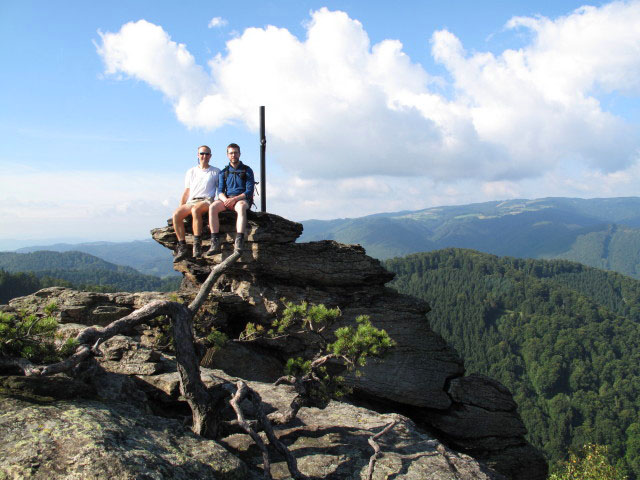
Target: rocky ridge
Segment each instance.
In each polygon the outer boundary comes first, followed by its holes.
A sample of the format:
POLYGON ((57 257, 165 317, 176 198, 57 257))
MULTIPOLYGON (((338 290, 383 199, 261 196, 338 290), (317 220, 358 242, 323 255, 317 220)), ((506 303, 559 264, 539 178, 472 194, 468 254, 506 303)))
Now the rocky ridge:
MULTIPOLYGON (((508 477, 522 480, 545 479, 547 468, 543 456, 525 440, 526 430, 518 414, 510 392, 496 381, 478 375, 464 376, 464 366, 460 358, 429 326, 426 316, 429 306, 414 298, 399 294, 384 286, 393 276, 376 260, 367 256, 362 247, 329 241, 294 243, 303 226, 272 214, 251 212, 246 248, 240 261, 220 278, 211 297, 227 328, 241 330, 248 320, 267 325, 282 307, 282 298, 295 302, 306 301, 341 308, 343 325, 353 323, 358 315, 369 315, 374 325, 387 331, 398 344, 382 363, 369 362, 361 378, 351 378, 356 397, 367 400, 381 409, 402 411, 451 447, 472 455, 508 477)), ((187 259, 176 264, 175 268, 184 274, 183 291, 198 288, 212 267, 231 253, 234 218, 230 215, 221 215, 221 230, 226 236, 223 252, 210 259, 187 259)), ((282 361, 291 356, 309 356, 312 352, 307 338, 295 338, 285 341, 262 341, 253 346, 254 354, 282 361)), ((175 249, 176 239, 170 220, 167 227, 152 230, 152 237, 167 248, 175 249)), ((237 365, 233 365, 234 375, 247 374, 237 365)), ((188 233, 187 244, 193 240, 188 233)))
MULTIPOLYGON (((394 419, 400 423, 379 441, 385 453, 378 462, 373 479, 479 479, 500 478, 531 479, 546 478, 546 465, 541 455, 524 440, 525 431, 510 393, 494 380, 478 376, 464 376, 464 364, 439 336, 431 331, 425 319, 429 306, 383 286, 392 276, 358 246, 329 242, 295 243, 302 226, 270 214, 251 214, 247 248, 241 261, 219 279, 199 320, 205 329, 214 326, 235 335, 250 321, 268 324, 282 307, 281 298, 340 306, 346 324, 362 314, 370 315, 374 325, 385 328, 398 345, 384 363, 370 363, 362 378, 350 378, 355 388, 354 401, 369 405, 381 413, 341 402, 332 402, 326 410, 303 408, 294 424, 279 428, 277 434, 297 457, 301 471, 313 478, 364 478, 371 451, 366 440, 394 419)), ((4 413, 0 420, 0 438, 10 439, 0 446, 0 458, 10 459, 27 444, 33 452, 16 462, 0 459, 0 471, 13 478, 257 478, 261 462, 260 452, 247 435, 231 434, 220 441, 233 455, 229 458, 215 446, 219 443, 193 436, 185 427, 191 415, 180 394, 174 358, 156 349, 155 329, 145 326, 127 336, 115 336, 100 346, 102 355, 85 368, 78 381, 62 378, 0 377, 0 399, 4 413), (95 431, 85 448, 56 434, 55 441, 68 446, 56 451, 45 448, 53 431, 78 432, 87 440, 89 431, 95 431), (87 471, 89 463, 99 464, 104 457, 115 470, 87 471), (154 439, 143 446, 126 441, 131 434, 154 439), (16 435, 20 429, 31 432, 26 444, 16 435), (156 469, 140 470, 142 458, 156 469), (197 457, 192 442, 203 443, 197 457), (121 416, 133 419, 130 425, 117 419, 121 416), (54 382, 66 384, 65 388, 52 388, 54 382), (101 445, 107 453, 89 445, 101 445), (82 425, 73 427, 72 417, 82 425), (89 460, 79 460, 81 451, 89 460), (75 414, 61 416, 68 409, 75 414)), ((202 368, 202 379, 209 385, 238 378, 248 380, 271 410, 288 405, 294 393, 286 386, 274 387, 271 382, 281 374, 283 361, 292 355, 310 355, 314 348, 304 336, 281 341, 266 341, 247 344, 228 343, 223 349, 212 349, 204 355, 203 364, 217 369, 202 368)), ((98 294, 53 287, 10 302, 0 310, 43 313, 45 305, 56 302, 64 336, 74 335, 85 325, 104 325, 165 294, 98 294)), ((228 233, 222 254, 210 260, 188 259, 175 265, 185 275, 179 297, 188 302, 213 265, 231 253, 233 219, 222 215, 222 230, 228 233)), ((171 224, 152 232, 154 238, 170 249, 176 244, 171 224)), ((289 478, 284 461, 274 454, 273 478, 289 478)))

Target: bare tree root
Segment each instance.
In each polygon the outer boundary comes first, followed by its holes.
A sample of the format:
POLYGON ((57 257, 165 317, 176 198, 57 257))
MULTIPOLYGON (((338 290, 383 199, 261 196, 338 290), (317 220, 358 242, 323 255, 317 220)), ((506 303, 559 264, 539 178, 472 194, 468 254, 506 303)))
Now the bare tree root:
POLYGON ((296 392, 296 395, 285 412, 275 412, 268 417, 274 423, 280 425, 284 425, 289 423, 295 419, 301 407, 303 407, 307 396, 307 391, 302 378, 297 378, 293 376, 283 376, 276 380, 275 385, 287 384, 293 386, 296 392))
POLYGON ((264 478, 270 480, 272 479, 270 468, 270 458, 266 446, 259 435, 245 419, 240 403, 247 395, 249 388, 244 381, 237 381, 237 390, 236 392, 230 401, 230 403, 236 414, 238 422, 247 434, 249 434, 254 441, 259 447, 262 452, 264 473, 264 478))
POLYGON ((279 453, 285 457, 289 471, 294 479, 298 480, 307 479, 298 469, 296 460, 289 450, 276 436, 270 421, 265 413, 260 395, 252 389, 248 388, 247 396, 252 403, 256 411, 257 418, 264 430, 270 443, 274 446, 279 453))
POLYGON ((318 358, 311 363, 310 371, 301 377, 290 376, 283 376, 276 380, 275 385, 286 384, 293 386, 297 394, 285 412, 276 412, 269 417, 273 423, 280 425, 288 424, 295 419, 300 409, 304 406, 311 406, 315 403, 310 401, 310 387, 314 384, 319 384, 322 382, 318 376, 318 369, 330 360, 336 358, 347 360, 334 354, 327 354, 318 358))
POLYGON ((19 368, 23 372, 25 376, 38 375, 40 374, 40 367, 32 363, 28 360, 24 358, 6 357, 2 357, 0 360, 0 367, 14 367, 19 368))
POLYGON ((376 440, 390 431, 398 422, 398 420, 394 420, 394 421, 390 423, 380 432, 373 436, 368 439, 368 442, 374 450, 374 454, 370 458, 367 476, 367 480, 372 480, 375 464, 377 460, 380 455, 380 448, 376 440))

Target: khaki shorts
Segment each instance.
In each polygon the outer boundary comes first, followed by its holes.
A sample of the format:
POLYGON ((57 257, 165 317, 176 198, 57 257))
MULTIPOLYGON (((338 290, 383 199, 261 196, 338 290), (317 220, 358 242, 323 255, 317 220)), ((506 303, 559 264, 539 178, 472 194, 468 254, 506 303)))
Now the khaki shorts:
POLYGON ((198 203, 205 202, 209 204, 209 205, 214 201, 214 197, 195 197, 187 202, 188 205, 194 205, 198 203))

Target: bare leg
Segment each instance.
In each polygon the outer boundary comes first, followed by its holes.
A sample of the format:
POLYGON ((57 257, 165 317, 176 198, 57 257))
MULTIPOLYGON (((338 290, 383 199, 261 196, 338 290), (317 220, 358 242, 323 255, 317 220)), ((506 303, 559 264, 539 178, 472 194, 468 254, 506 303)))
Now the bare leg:
POLYGON ((184 204, 179 207, 174 211, 172 219, 173 219, 173 226, 176 236, 179 241, 184 241, 185 237, 185 229, 183 221, 191 212, 191 205, 184 204))
POLYGON ((209 206, 207 202, 200 202, 192 206, 191 212, 193 219, 193 233, 197 236, 201 236, 202 232, 202 215, 208 210, 209 206))
POLYGON ((240 200, 235 204, 234 208, 237 213, 236 232, 239 233, 245 234, 246 230, 247 222, 247 216, 246 212, 247 212, 249 206, 246 200, 240 200))
POLYGON ((212 233, 219 233, 219 213, 226 209, 223 202, 219 200, 217 200, 209 206, 209 225, 212 233))

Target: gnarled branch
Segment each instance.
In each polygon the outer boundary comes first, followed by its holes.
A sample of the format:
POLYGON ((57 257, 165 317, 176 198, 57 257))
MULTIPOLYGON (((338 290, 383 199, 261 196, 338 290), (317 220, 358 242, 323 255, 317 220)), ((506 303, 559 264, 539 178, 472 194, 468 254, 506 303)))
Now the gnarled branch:
POLYGON ((232 254, 219 264, 215 266, 201 286, 197 295, 188 307, 192 314, 195 315, 208 295, 215 282, 229 266, 236 262, 241 257, 241 251, 234 251, 232 254))
POLYGON ((193 414, 193 432, 211 438, 216 436, 219 424, 217 403, 223 395, 212 395, 206 388, 200 377, 199 363, 195 348, 192 322, 193 316, 197 312, 208 295, 216 279, 241 256, 240 252, 235 252, 224 261, 212 269, 193 302, 187 307, 181 303, 164 300, 156 300, 120 319, 116 320, 105 327, 87 327, 75 337, 80 346, 73 355, 62 361, 54 364, 38 366, 31 364, 27 359, 0 359, 1 364, 16 366, 22 369, 25 375, 49 375, 69 370, 85 359, 96 353, 97 343, 100 339, 105 340, 130 330, 134 327, 160 315, 168 315, 172 320, 178 372, 180 376, 181 393, 187 399, 193 414))
POLYGON ((289 471, 294 479, 299 480, 307 479, 298 469, 296 460, 289 450, 276 436, 270 421, 264 411, 260 395, 252 389, 249 388, 247 395, 251 401, 256 411, 257 419, 261 423, 269 441, 276 449, 279 453, 285 457, 289 471))
POLYGON ((374 450, 374 454, 370 458, 367 476, 367 480, 372 480, 375 464, 377 460, 380 455, 380 448, 376 440, 391 430, 398 422, 398 420, 394 420, 394 421, 390 423, 379 433, 374 435, 368 439, 368 442, 374 450))
POLYGON ((270 468, 270 458, 266 446, 259 435, 245 419, 240 403, 247 395, 250 389, 244 381, 237 381, 237 390, 236 392, 230 401, 230 403, 236 414, 238 422, 245 432, 250 435, 253 440, 259 447, 262 452, 264 472, 264 478, 270 480, 272 479, 270 468))

